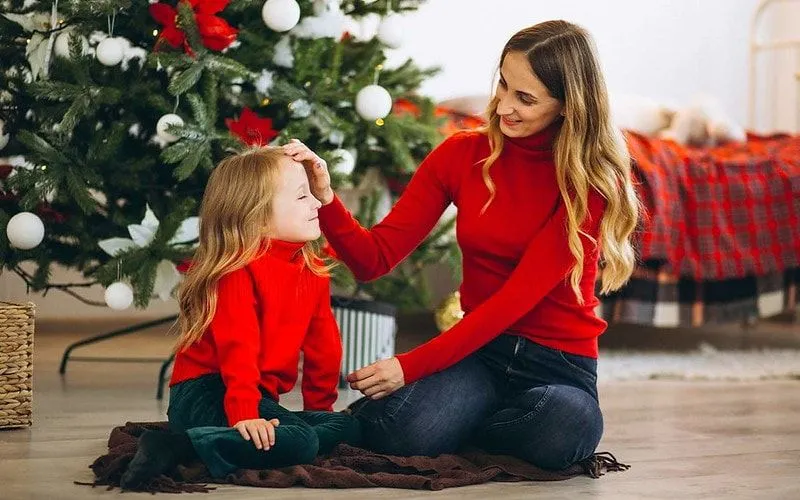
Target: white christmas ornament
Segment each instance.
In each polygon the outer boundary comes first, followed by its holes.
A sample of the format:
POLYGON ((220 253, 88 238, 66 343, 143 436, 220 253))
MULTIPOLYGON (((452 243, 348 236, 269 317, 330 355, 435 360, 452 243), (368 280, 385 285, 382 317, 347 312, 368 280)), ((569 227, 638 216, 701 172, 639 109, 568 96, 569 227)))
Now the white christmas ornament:
POLYGON ((123 59, 125 47, 121 41, 115 38, 110 37, 103 40, 97 45, 96 54, 98 61, 107 66, 114 66, 120 63, 123 59))
MULTIPOLYGON (((61 33, 56 39, 54 46, 54 51, 57 56, 68 59, 70 58, 70 52, 69 45, 70 33, 61 33)), ((88 41, 84 36, 80 36, 82 49, 82 54, 86 54, 89 49, 89 45, 88 41)))
POLYGON ((378 28, 377 37, 380 41, 391 48, 397 48, 402 44, 403 34, 403 27, 402 18, 399 14, 391 13, 384 18, 383 18, 378 28))
POLYGON ((353 172, 356 162, 355 156, 349 151, 343 148, 339 148, 331 152, 331 156, 333 160, 333 165, 334 170, 345 175, 349 175, 353 172))
POLYGON ((111 309, 118 310, 126 310, 133 302, 133 292, 130 286, 122 282, 114 282, 105 290, 104 297, 106 303, 111 309))
POLYGON ((292 68, 294 64, 294 57, 292 51, 290 36, 285 36, 275 45, 274 50, 273 63, 284 68, 292 68))
POLYGON ((335 145, 341 145, 345 139, 344 132, 340 130, 334 130, 329 133, 328 140, 329 142, 335 145))
POLYGON ((177 141, 178 137, 166 131, 169 125, 183 126, 184 122, 181 117, 173 113, 169 113, 162 116, 158 121, 156 127, 157 136, 164 141, 169 142, 177 141))
POLYGON ((291 112, 292 117, 297 118, 307 118, 311 113, 312 109, 311 105, 307 100, 303 99, 299 99, 290 103, 289 108, 291 112))
POLYGON ((388 91, 384 88, 378 85, 368 85, 360 90, 356 96, 355 106, 356 110, 361 117, 367 120, 375 120, 386 117, 390 113, 392 106, 392 98, 388 91))
POLYGON ((300 8, 296 0, 267 0, 262 7, 262 18, 267 27, 277 32, 283 32, 291 30, 298 22, 300 18, 300 8))
POLYGON ((340 0, 315 0, 314 5, 314 15, 305 17, 302 20, 292 31, 291 34, 300 38, 310 38, 314 39, 323 38, 328 38, 341 39, 344 33, 358 31, 360 27, 357 21, 344 13, 341 9, 340 0))
POLYGON ((267 95, 272 87, 274 82, 274 73, 266 69, 262 69, 260 75, 254 80, 254 85, 256 89, 260 94, 267 95))
POLYGON ((4 134, 4 128, 5 124, 4 120, 0 119, 0 150, 2 150, 8 143, 10 138, 10 134, 4 134))
POLYGON ((44 237, 44 226, 42 220, 35 214, 28 212, 22 212, 15 215, 10 219, 6 229, 7 236, 11 245, 16 248, 24 250, 28 250, 34 248, 40 244, 44 237))

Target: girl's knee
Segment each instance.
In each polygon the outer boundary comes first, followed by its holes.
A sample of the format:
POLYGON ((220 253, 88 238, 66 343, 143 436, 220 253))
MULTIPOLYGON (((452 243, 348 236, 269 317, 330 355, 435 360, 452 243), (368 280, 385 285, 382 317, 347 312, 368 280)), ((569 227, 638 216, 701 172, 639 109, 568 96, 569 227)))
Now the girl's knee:
POLYGON ((313 462, 319 453, 320 443, 319 439, 315 431, 310 427, 303 427, 298 430, 298 438, 296 451, 297 455, 297 463, 302 464, 309 464, 313 462))

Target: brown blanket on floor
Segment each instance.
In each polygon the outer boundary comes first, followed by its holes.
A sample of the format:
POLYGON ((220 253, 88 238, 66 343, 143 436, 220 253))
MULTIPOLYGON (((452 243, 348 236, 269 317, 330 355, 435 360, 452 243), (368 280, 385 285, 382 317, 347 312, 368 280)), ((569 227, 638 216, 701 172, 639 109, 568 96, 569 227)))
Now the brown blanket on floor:
MULTIPOLYGON (((513 482, 520 481, 545 481, 562 480, 581 475, 597 478, 607 471, 626 470, 629 466, 619 463, 610 453, 599 453, 562 471, 546 471, 521 460, 508 456, 490 455, 478 450, 469 450, 456 455, 443 455, 436 457, 403 457, 383 455, 346 445, 339 445, 330 455, 318 457, 313 464, 295 466, 271 470, 240 470, 228 476, 223 482, 232 484, 273 488, 300 485, 312 488, 342 488, 381 487, 436 490, 450 487, 463 486, 493 481, 513 482)), ((125 426, 113 428, 108 442, 109 452, 95 460, 91 466, 96 478, 95 482, 77 484, 106 485, 110 489, 119 485, 120 478, 136 451, 138 437, 146 429, 166 428, 167 422, 141 423, 128 422, 125 426)), ((200 462, 180 466, 168 476, 162 476, 152 482, 147 489, 156 492, 207 491, 212 488, 200 483, 214 482, 204 465, 200 462)))

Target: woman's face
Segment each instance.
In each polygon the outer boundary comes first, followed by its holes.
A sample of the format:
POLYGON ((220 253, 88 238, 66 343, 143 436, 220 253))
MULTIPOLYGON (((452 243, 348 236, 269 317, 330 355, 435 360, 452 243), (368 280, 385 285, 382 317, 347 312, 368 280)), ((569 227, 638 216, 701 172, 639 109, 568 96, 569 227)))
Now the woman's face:
POLYGON ((503 134, 509 137, 525 137, 536 133, 546 128, 558 118, 563 113, 564 107, 563 103, 550 95, 547 89, 534 73, 525 54, 520 52, 509 52, 504 59, 500 71, 500 75, 495 96, 498 100, 497 113, 500 117, 500 129, 503 134))

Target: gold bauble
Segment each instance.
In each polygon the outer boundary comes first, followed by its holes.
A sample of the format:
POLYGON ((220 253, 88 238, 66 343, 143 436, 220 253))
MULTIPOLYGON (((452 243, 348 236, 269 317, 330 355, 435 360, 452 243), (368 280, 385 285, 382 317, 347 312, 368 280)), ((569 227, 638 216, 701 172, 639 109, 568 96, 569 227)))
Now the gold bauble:
POLYGON ((459 322, 465 314, 461 308, 460 294, 457 290, 446 297, 446 298, 435 311, 435 323, 440 331, 445 331, 451 328, 459 322))

